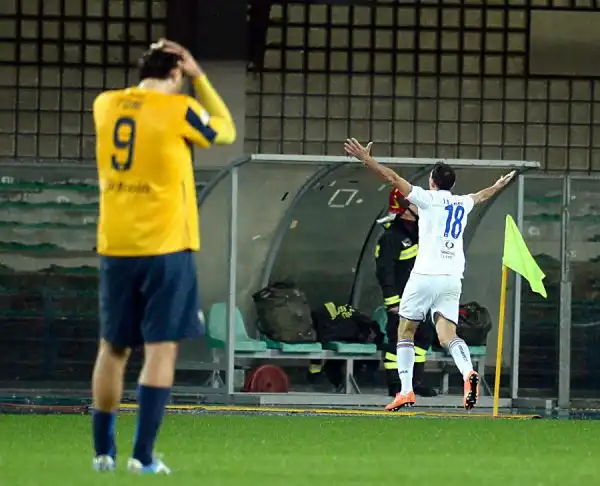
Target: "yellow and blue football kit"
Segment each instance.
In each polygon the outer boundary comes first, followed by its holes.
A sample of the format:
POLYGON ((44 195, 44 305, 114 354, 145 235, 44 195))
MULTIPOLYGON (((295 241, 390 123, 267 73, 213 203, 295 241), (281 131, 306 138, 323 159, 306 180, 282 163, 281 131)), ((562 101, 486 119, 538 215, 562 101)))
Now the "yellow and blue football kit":
POLYGON ((199 307, 195 265, 192 253, 201 247, 191 145, 206 148, 214 144, 231 144, 235 139, 235 127, 228 109, 205 76, 194 79, 194 86, 202 105, 188 95, 167 93, 135 87, 101 93, 95 101, 93 110, 96 133, 96 154, 100 195, 100 206, 97 249, 100 256, 100 314, 102 337, 116 346, 132 347, 147 342, 175 341, 200 335, 201 327, 198 318, 199 307))

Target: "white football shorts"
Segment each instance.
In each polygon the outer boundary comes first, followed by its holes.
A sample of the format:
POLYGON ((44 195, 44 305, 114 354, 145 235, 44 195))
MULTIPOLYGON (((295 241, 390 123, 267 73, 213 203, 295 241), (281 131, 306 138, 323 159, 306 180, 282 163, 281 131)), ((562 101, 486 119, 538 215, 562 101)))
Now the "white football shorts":
POLYGON ((462 279, 456 276, 444 275, 429 275, 412 273, 402 295, 399 313, 402 318, 418 322, 424 321, 427 314, 430 310, 433 319, 437 312, 448 320, 456 324, 459 316, 459 306, 462 289, 462 279))

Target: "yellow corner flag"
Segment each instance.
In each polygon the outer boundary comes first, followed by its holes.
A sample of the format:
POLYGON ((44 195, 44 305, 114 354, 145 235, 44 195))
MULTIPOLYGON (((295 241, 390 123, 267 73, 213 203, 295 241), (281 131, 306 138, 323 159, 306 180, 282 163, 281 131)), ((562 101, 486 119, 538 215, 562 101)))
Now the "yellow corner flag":
POLYGON ((532 291, 540 294, 547 299, 547 294, 542 281, 545 277, 544 273, 537 264, 535 260, 529 251, 519 230, 512 217, 507 214, 506 219, 505 235, 503 257, 503 265, 509 268, 519 274, 529 282, 532 291))

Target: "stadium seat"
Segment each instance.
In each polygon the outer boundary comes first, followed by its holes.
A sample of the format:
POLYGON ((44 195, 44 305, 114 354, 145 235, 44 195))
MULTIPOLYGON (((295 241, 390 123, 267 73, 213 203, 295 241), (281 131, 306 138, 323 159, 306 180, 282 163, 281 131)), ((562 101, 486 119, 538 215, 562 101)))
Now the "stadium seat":
POLYGON ((294 354, 298 354, 319 353, 323 351, 323 348, 321 344, 317 342, 297 343, 289 343, 274 341, 266 337, 262 337, 265 341, 266 345, 269 349, 277 349, 284 353, 294 354))
POLYGON ((332 350, 339 354, 358 355, 372 355, 378 352, 377 345, 369 343, 356 343, 334 342, 329 342, 324 344, 324 348, 327 349, 332 350))
MULTIPOLYGON (((207 339, 209 346, 219 348, 224 348, 227 338, 226 303, 220 302, 212 305, 210 309, 207 324, 207 339)), ((235 312, 235 351, 240 353, 247 352, 261 352, 267 350, 267 343, 249 337, 247 333, 241 312, 236 307, 235 312)))
POLYGON ((472 357, 485 357, 487 353, 487 349, 486 346, 468 346, 470 353, 472 357))
POLYGON ((384 335, 384 343, 388 342, 386 330, 387 322, 387 310, 385 306, 380 306, 375 309, 372 315, 371 319, 376 322, 377 322, 380 328, 384 335))

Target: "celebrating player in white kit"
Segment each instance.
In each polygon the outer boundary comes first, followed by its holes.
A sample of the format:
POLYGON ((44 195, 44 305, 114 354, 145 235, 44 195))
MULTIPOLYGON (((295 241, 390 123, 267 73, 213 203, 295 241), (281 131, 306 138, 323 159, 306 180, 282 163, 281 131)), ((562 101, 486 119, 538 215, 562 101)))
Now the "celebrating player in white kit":
POLYGON ((391 169, 381 166, 370 155, 370 144, 364 148, 356 139, 348 139, 345 144, 345 151, 358 159, 406 195, 406 199, 418 207, 419 223, 419 250, 414 267, 401 299, 397 349, 398 371, 403 389, 385 409, 391 411, 414 405, 416 400, 412 386, 415 357, 413 340, 418 324, 425 320, 427 312, 431 312, 440 342, 453 358, 464 379, 464 407, 468 410, 473 408, 479 397, 479 375, 474 371, 468 346, 456 333, 465 260, 463 246, 463 237, 469 214, 475 205, 488 199, 505 187, 515 175, 515 171, 501 178, 492 186, 476 193, 462 196, 450 193, 455 183, 455 172, 449 165, 439 162, 432 169, 429 179, 429 191, 412 185, 391 169))

